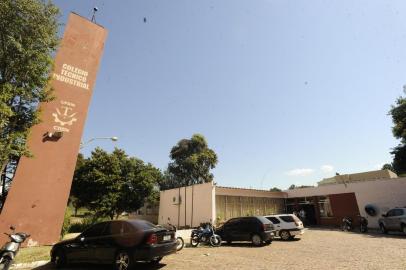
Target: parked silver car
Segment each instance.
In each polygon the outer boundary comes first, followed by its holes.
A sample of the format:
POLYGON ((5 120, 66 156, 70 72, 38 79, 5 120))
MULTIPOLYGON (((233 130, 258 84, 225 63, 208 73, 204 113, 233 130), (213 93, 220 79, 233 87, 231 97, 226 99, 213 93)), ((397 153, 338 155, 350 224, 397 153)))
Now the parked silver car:
POLYGON ((395 208, 390 210, 385 214, 382 215, 382 219, 381 217, 378 222, 379 222, 380 229, 382 233, 386 233, 389 231, 400 231, 406 234, 406 207, 404 208, 395 208))

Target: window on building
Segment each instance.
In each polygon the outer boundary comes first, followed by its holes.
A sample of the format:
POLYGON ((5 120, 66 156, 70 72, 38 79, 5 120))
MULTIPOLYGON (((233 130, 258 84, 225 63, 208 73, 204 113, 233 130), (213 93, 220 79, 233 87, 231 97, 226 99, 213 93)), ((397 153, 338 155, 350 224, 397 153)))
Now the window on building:
POLYGON ((310 204, 310 202, 309 198, 303 197, 304 198, 299 198, 298 200, 298 204, 310 204))
POLYGON ((320 217, 332 217, 333 215, 329 198, 326 196, 321 196, 323 197, 319 197, 319 205, 320 217))
POLYGON ((295 204, 295 199, 286 199, 286 205, 295 205, 296 203, 295 204))

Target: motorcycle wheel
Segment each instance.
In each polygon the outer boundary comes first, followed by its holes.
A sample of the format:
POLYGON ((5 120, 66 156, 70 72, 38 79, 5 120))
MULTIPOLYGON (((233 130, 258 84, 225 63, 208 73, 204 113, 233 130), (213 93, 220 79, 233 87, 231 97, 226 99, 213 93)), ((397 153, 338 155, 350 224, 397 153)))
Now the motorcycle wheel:
POLYGON ((211 245, 211 246, 216 247, 222 246, 221 245, 221 241, 222 241, 220 236, 218 235, 215 235, 211 236, 209 240, 211 245))
POLYGON ((184 245, 184 241, 182 237, 177 237, 177 245, 176 250, 179 251, 183 249, 184 245))
POLYGON ((10 258, 6 257, 7 258, 3 258, 2 262, 0 264, 0 270, 8 270, 10 268, 12 261, 10 258))
POLYGON ((193 236, 191 239, 191 246, 193 247, 197 247, 199 245, 200 241, 198 236, 193 236))

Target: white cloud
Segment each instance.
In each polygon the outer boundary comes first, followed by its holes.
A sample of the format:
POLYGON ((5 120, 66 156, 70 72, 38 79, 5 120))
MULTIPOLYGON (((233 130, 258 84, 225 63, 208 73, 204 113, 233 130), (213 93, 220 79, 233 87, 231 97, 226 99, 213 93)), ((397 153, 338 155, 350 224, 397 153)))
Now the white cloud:
POLYGON ((303 176, 310 175, 314 173, 314 170, 309 168, 297 168, 299 169, 294 169, 287 172, 285 173, 289 176, 303 176))
POLYGON ((323 173, 329 173, 333 171, 334 170, 334 166, 330 165, 322 165, 324 166, 320 166, 322 167, 320 168, 323 173))

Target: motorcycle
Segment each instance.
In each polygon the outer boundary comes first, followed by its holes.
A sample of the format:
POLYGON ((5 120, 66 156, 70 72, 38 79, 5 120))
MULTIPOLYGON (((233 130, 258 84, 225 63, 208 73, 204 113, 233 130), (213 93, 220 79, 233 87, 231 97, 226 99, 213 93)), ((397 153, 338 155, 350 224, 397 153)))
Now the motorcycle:
POLYGON ((4 244, 4 245, 0 250, 0 270, 8 270, 12 263, 19 250, 20 246, 30 235, 26 233, 21 232, 15 233, 15 229, 12 225, 10 228, 13 232, 11 234, 5 233, 10 239, 11 241, 8 242, 4 244))
POLYGON ((368 220, 364 217, 360 216, 360 231, 361 233, 365 233, 368 232, 368 220))
POLYGON ((353 223, 352 218, 348 217, 344 217, 342 220, 342 227, 341 225, 342 231, 351 231, 353 228, 353 223))
MULTIPOLYGON (((342 230, 345 231, 352 231, 354 228, 353 222, 352 218, 348 217, 344 217, 342 221, 342 230)), ((368 221, 365 217, 359 216, 359 220, 360 228, 359 228, 361 233, 366 233, 368 230, 368 221)))
POLYGON ((214 233, 214 229, 212 225, 209 223, 205 224, 201 224, 201 226, 197 229, 192 230, 191 237, 191 246, 193 247, 197 247, 200 243, 204 243, 209 244, 214 247, 218 247, 221 246, 222 241, 220 236, 214 233))

